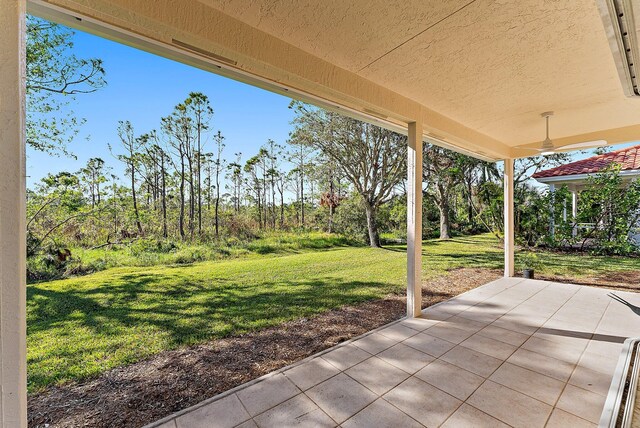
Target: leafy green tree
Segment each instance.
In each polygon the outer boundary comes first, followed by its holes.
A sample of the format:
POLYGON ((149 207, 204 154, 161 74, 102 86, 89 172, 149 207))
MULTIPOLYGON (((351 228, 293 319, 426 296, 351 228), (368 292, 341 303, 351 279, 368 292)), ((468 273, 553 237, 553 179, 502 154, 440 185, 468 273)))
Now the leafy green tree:
POLYGON ((427 185, 424 195, 435 203, 438 208, 440 215, 440 239, 451 239, 451 221, 450 217, 454 188, 463 181, 464 177, 463 172, 463 166, 466 156, 457 153, 431 144, 425 144, 423 150, 423 179, 427 185))
POLYGON ((26 60, 27 119, 26 128, 27 144, 34 149, 53 154, 61 152, 69 156, 67 145, 77 133, 82 120, 77 118, 68 106, 77 94, 84 94, 96 91, 105 85, 105 71, 101 60, 96 58, 78 58, 73 51, 73 31, 65 27, 28 15, 27 20, 26 60))
POLYGON ((140 156, 144 142, 144 138, 135 137, 132 124, 128 121, 119 121, 118 130, 118 136, 125 153, 116 157, 126 165, 126 172, 129 176, 130 180, 135 222, 139 235, 143 235, 143 230, 140 218, 136 189, 136 185, 140 156))
POLYGON ((320 109, 310 107, 301 103, 294 102, 291 106, 297 114, 294 120, 295 129, 291 137, 292 142, 312 147, 333 160, 339 165, 342 175, 349 181, 353 188, 362 198, 365 210, 369 242, 372 247, 380 247, 377 217, 379 208, 393 197, 396 189, 405 180, 407 147, 406 137, 376 126, 320 109))
POLYGON ((590 223, 595 225, 583 235, 582 248, 590 242, 597 252, 609 254, 627 254, 639 250, 630 240, 630 233, 634 227, 638 227, 640 219, 640 180, 626 182, 620 174, 620 166, 613 163, 610 167, 588 178, 586 188, 580 192, 578 218, 578 223, 590 223))
POLYGON ((104 160, 100 158, 90 158, 85 167, 80 170, 80 173, 85 183, 90 195, 92 208, 101 203, 101 184, 105 183, 107 179, 104 175, 104 160))

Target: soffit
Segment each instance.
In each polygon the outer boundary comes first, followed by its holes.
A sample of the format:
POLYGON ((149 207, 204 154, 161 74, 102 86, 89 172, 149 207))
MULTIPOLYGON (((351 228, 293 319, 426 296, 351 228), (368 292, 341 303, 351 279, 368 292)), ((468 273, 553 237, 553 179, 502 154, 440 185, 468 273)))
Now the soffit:
POLYGON ((330 0, 322 3, 290 0, 199 0, 224 13, 327 61, 413 100, 466 126, 514 147, 544 139, 544 123, 538 113, 549 110, 556 111, 551 126, 552 139, 637 124, 640 113, 640 100, 624 97, 597 6, 593 0, 447 1, 430 0, 347 2, 330 0))

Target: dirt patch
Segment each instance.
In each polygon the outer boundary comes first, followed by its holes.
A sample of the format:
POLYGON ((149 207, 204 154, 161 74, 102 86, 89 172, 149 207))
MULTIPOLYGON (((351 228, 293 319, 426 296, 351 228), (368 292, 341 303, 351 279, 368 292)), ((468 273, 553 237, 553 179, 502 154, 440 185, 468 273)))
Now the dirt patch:
POLYGON ((536 279, 565 283, 593 286, 621 291, 640 292, 640 270, 630 270, 626 271, 612 272, 597 276, 576 278, 551 275, 536 275, 536 279))
MULTIPOLYGON (((200 402, 215 395, 402 317, 406 312, 405 299, 402 295, 391 295, 386 298, 330 311, 311 318, 304 318, 245 335, 212 341, 202 345, 160 353, 146 360, 124 367, 112 370, 89 382, 54 387, 28 398, 29 427, 87 427, 142 426, 200 402)), ((501 276, 500 272, 483 269, 459 269, 429 281, 423 289, 423 307, 429 306, 491 281, 501 276)))

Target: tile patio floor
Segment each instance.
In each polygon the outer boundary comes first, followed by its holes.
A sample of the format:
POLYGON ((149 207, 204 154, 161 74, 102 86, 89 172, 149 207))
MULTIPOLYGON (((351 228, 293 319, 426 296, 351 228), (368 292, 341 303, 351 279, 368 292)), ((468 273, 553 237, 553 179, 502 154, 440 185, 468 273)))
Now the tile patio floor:
POLYGON ((422 318, 398 321, 222 394, 152 425, 161 428, 212 427, 281 427, 296 426, 321 427, 504 427, 588 427, 597 425, 624 339, 640 334, 640 294, 515 278, 507 278, 495 281, 425 310, 422 318), (612 298, 611 293, 628 303, 612 298))

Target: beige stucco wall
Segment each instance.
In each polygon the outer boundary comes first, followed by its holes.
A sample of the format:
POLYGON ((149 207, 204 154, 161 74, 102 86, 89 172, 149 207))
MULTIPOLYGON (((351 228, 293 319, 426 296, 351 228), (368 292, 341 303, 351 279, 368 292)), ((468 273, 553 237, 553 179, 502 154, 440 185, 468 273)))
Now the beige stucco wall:
POLYGON ((0 382, 2 389, 0 396, 0 427, 26 427, 26 285, 25 200, 24 105, 24 18, 26 2, 22 0, 0 0, 0 199, 0 382))

